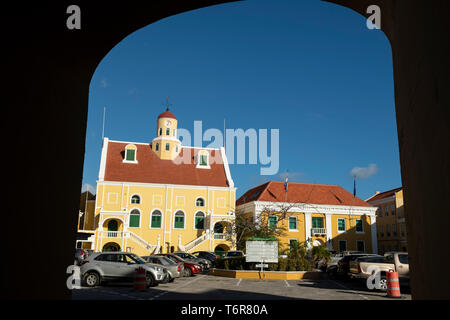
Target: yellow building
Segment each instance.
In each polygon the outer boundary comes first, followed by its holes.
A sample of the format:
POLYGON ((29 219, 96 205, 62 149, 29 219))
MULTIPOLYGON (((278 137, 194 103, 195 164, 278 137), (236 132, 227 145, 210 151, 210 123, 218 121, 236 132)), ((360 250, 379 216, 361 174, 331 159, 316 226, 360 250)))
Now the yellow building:
POLYGON ((377 212, 378 216, 377 220, 378 242, 379 253, 382 254, 388 251, 400 251, 407 252, 406 226, 405 221, 405 217, 403 203, 403 195, 402 188, 398 188, 390 190, 381 193, 379 192, 365 201, 377 207, 378 211, 377 212))
POLYGON ((78 215, 78 221, 76 239, 76 248, 88 249, 92 249, 93 245, 95 241, 94 233, 95 215, 95 196, 88 191, 82 193, 80 199, 80 205, 78 215))
POLYGON ((307 242, 309 246, 326 245, 329 250, 340 251, 360 251, 371 253, 377 253, 376 212, 377 208, 373 207, 366 202, 354 196, 339 186, 302 183, 288 183, 287 193, 283 182, 270 181, 248 191, 237 200, 236 214, 242 214, 255 223, 261 222, 261 216, 268 216, 267 222, 274 227, 280 226, 286 229, 285 233, 279 238, 279 247, 287 249, 293 241, 302 242, 307 242), (283 210, 287 213, 285 219, 278 221, 280 214, 283 210), (276 212, 271 217, 270 212, 276 212))
POLYGON ((235 218, 235 191, 224 149, 200 148, 183 146, 177 138, 177 118, 168 110, 158 116, 156 137, 149 143, 114 141, 104 138, 96 196, 95 219, 95 251, 117 250, 133 252, 139 255, 147 255, 160 252, 171 252, 180 250, 190 252, 201 250, 214 251, 224 251, 234 248, 233 239, 225 236, 235 218))

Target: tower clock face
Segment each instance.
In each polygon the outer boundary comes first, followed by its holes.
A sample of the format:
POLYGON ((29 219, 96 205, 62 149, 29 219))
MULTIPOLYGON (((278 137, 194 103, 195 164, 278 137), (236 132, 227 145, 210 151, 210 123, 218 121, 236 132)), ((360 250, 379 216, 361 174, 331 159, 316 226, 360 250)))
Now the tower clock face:
POLYGON ((172 124, 173 123, 169 120, 168 119, 165 123, 167 127, 170 127, 172 124))

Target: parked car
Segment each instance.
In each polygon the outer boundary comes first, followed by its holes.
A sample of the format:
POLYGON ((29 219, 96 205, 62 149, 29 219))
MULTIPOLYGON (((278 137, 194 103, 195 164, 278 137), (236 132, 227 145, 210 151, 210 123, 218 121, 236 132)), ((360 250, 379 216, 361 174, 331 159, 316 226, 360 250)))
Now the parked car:
POLYGON ((349 272, 349 276, 353 278, 357 278, 365 280, 373 273, 368 271, 370 266, 377 266, 380 271, 380 286, 382 290, 387 290, 386 278, 386 274, 390 269, 398 273, 400 284, 409 284, 409 270, 408 253, 404 252, 388 252, 383 255, 385 256, 367 257, 359 258, 354 261, 350 262, 349 272))
POLYGON ((180 262, 181 263, 177 263, 164 256, 143 256, 142 258, 146 261, 150 263, 161 265, 165 267, 167 269, 169 276, 167 279, 167 282, 173 282, 175 278, 178 278, 182 276, 184 272, 184 264, 180 262))
POLYGON ((357 253, 353 253, 351 254, 347 254, 342 257, 337 263, 335 267, 329 266, 331 267, 327 268, 327 272, 330 278, 336 278, 336 277, 344 279, 348 279, 350 277, 348 276, 349 270, 349 262, 354 260, 358 258, 358 257, 369 256, 373 256, 377 254, 357 253))
POLYGON ((87 257, 87 253, 84 249, 78 248, 77 248, 75 252, 75 263, 76 265, 80 265, 83 260, 87 257))
POLYGON ((245 256, 243 252, 244 251, 234 250, 229 250, 231 251, 227 251, 224 257, 225 258, 244 257, 245 256))
POLYGON ((182 263, 184 264, 184 276, 192 276, 199 273, 203 271, 201 265, 197 264, 198 263, 190 262, 185 260, 180 257, 173 254, 157 254, 157 256, 164 256, 168 258, 177 263, 181 262, 182 263))
POLYGON ((199 258, 208 259, 211 263, 220 257, 213 252, 209 251, 196 251, 191 254, 199 258))
POLYGON ((82 261, 80 271, 82 279, 87 286, 92 287, 100 285, 102 282, 115 281, 133 282, 137 267, 141 267, 145 269, 146 273, 147 287, 151 286, 155 286, 164 281, 168 275, 167 269, 159 265, 148 263, 140 257, 132 253, 124 252, 98 252, 92 254, 82 261))
POLYGON ((206 270, 211 268, 212 264, 209 260, 203 258, 199 258, 189 253, 183 252, 174 252, 173 254, 178 256, 185 260, 194 262, 199 264, 202 266, 203 270, 206 270))

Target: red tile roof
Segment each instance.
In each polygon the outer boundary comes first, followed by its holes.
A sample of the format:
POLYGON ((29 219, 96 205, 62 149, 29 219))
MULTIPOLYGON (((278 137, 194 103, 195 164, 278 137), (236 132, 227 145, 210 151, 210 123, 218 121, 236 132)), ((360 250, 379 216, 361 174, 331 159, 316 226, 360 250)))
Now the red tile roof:
POLYGON ((216 163, 210 163, 210 169, 202 169, 196 168, 196 164, 193 159, 197 154, 200 149, 187 147, 183 147, 178 157, 183 157, 184 152, 192 152, 191 157, 192 161, 188 164, 177 164, 170 160, 161 160, 151 148, 151 144, 135 144, 137 148, 136 159, 139 163, 123 163, 125 147, 130 143, 122 142, 108 141, 104 180, 107 181, 117 181, 147 183, 170 184, 210 186, 229 187, 222 158, 219 149, 207 150, 210 154, 210 160, 214 157, 218 157, 216 163))
MULTIPOLYGON (((322 204, 327 205, 337 205, 360 206, 371 207, 371 205, 347 191, 341 187, 336 185, 329 185, 302 183, 289 182, 288 185, 287 202, 296 203, 322 204)), ((271 181, 254 188, 248 191, 237 200, 237 205, 255 201, 286 202, 285 195, 284 182, 271 181)))
POLYGON ((403 189, 401 188, 403 187, 398 187, 400 188, 397 188, 380 193, 376 194, 365 201, 369 202, 382 199, 385 198, 395 195, 395 193, 403 189))
POLYGON ((161 118, 171 118, 176 119, 175 115, 169 111, 168 112, 168 108, 165 112, 161 113, 158 117, 158 119, 161 118))

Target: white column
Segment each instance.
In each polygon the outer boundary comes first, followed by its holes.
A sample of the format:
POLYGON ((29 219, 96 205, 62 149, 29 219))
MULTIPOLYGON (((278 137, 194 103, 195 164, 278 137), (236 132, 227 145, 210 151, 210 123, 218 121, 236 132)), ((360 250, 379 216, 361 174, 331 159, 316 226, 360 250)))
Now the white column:
POLYGON ((372 250, 372 253, 376 254, 378 253, 377 240, 377 236, 376 219, 376 215, 372 215, 370 216, 371 230, 372 250))
POLYGON ((332 215, 330 214, 326 214, 326 222, 327 240, 327 244, 326 242, 327 247, 329 250, 333 250, 332 243, 332 227, 333 229, 332 222, 332 218, 331 220, 332 215))
MULTIPOLYGON (((307 239, 310 238, 311 238, 311 213, 305 213, 305 241, 309 240, 307 239)), ((311 247, 312 242, 310 243, 308 243, 308 247, 311 247)))

